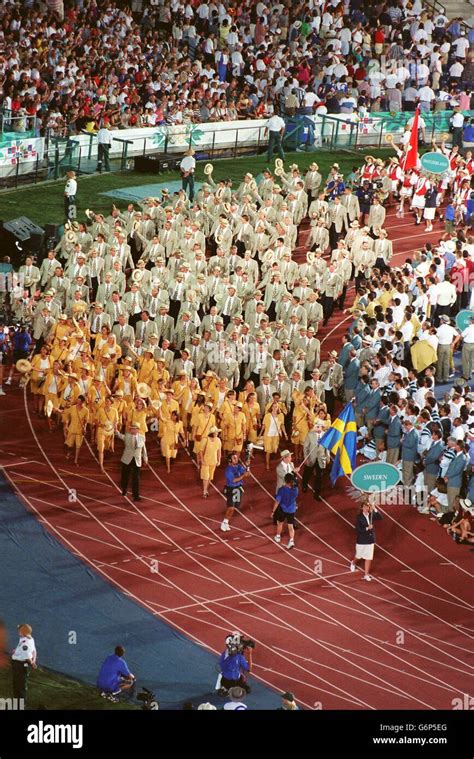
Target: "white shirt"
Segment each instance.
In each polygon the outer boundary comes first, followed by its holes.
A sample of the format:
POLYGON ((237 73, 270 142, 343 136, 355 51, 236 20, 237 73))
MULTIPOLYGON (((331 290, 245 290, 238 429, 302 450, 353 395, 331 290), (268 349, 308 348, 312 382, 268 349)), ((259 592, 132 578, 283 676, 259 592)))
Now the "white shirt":
POLYGON ((68 179, 67 183, 66 184, 64 192, 66 196, 71 197, 75 197, 75 196, 77 192, 77 183, 75 179, 68 179))
MULTIPOLYGON (((445 306, 450 305, 454 303, 456 299, 456 288, 451 282, 445 281, 437 284, 436 287, 436 294, 437 298, 436 303, 441 306, 445 306)), ((432 305, 434 300, 431 300, 432 305)))
POLYGON ((474 324, 470 324, 466 329, 462 331, 461 335, 465 344, 474 344, 474 324))
POLYGON ((12 660, 19 661, 25 661, 30 660, 34 662, 36 661, 36 652, 34 639, 30 636, 21 636, 17 645, 12 655, 12 660))
POLYGON ((464 115, 460 112, 458 112, 453 115, 452 120, 452 124, 454 128, 459 128, 463 127, 464 121, 464 115))
POLYGON ((103 127, 98 131, 97 136, 98 144, 111 145, 112 143, 112 139, 113 139, 111 134, 107 128, 103 127))
POLYGON ((437 330, 437 336, 439 341, 439 345, 448 346, 446 345, 451 345, 454 340, 457 336, 457 331, 451 326, 447 324, 442 324, 437 330))
POLYGON ((419 91, 418 94, 420 101, 424 101, 431 102, 434 98, 435 100, 435 95, 431 87, 427 86, 422 86, 419 91))
POLYGON ((194 172, 196 164, 196 162, 193 156, 185 156, 182 160, 180 164, 180 169, 183 171, 189 172, 190 171, 194 172))
POLYGON ((285 128, 285 124, 284 120, 280 117, 275 115, 268 120, 266 125, 267 129, 271 132, 279 132, 285 128))

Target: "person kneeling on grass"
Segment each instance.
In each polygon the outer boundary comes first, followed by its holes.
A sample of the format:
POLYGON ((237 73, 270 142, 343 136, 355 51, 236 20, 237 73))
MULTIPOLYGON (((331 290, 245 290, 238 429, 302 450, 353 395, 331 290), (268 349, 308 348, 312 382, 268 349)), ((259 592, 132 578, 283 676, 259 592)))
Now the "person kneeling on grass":
POLYGON ((121 645, 115 648, 114 654, 107 657, 102 664, 97 680, 97 687, 99 688, 101 697, 106 698, 114 703, 118 702, 118 696, 123 692, 133 687, 135 680, 135 676, 130 672, 127 664, 123 658, 125 650, 121 645))
POLYGON ((289 540, 286 547, 291 550, 295 544, 294 539, 295 535, 294 524, 295 516, 297 509, 297 499, 299 491, 296 482, 296 476, 292 473, 287 473, 284 478, 284 484, 278 489, 272 515, 276 517, 277 525, 277 531, 274 537, 275 542, 280 543, 285 520, 288 526, 289 540))

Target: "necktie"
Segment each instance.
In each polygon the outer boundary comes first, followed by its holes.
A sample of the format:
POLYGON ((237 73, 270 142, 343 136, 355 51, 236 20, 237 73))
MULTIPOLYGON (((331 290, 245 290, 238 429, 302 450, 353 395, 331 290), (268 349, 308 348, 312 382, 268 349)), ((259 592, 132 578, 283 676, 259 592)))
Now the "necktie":
POLYGON ((120 336, 121 340, 123 340, 124 332, 124 327, 123 325, 120 329, 120 336))

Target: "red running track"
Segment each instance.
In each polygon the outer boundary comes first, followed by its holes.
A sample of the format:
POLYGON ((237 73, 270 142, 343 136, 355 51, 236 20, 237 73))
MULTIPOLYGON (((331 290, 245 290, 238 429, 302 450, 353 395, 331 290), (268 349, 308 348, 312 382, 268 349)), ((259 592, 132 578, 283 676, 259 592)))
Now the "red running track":
MULTIPOLYGON (((119 494, 119 452, 106 461, 107 474, 101 474, 95 452, 89 445, 82 448, 79 470, 65 460, 60 432, 50 433, 22 391, 11 388, 1 413, 3 429, 11 428, 0 452, 5 473, 27 506, 47 528, 76 555, 137 602, 215 653, 222 651, 224 635, 236 628, 256 639, 255 677, 278 690, 293 690, 303 707, 331 709, 450 709, 454 698, 473 692, 471 655, 474 632, 471 553, 467 547, 455 545, 440 527, 407 506, 386 507, 378 535, 373 583, 363 583, 360 573, 350 574, 348 563, 353 551, 356 508, 346 481, 340 480, 334 490, 327 486, 323 501, 316 504, 309 493, 301 497, 296 548, 290 552, 274 543, 270 516, 275 473, 266 472, 260 454, 256 454, 242 513, 234 518, 230 534, 219 531, 223 510, 223 475, 220 471, 212 497, 203 501, 196 467, 182 450, 169 478, 150 434, 148 446, 151 466, 142 472, 142 501, 137 504, 119 494)), ((439 232, 428 236, 407 217, 400 221, 391 213, 386 221, 397 252, 393 260, 399 265, 415 245, 439 238, 439 232)), ((321 335, 323 352, 339 345, 345 320, 338 311, 321 335)))

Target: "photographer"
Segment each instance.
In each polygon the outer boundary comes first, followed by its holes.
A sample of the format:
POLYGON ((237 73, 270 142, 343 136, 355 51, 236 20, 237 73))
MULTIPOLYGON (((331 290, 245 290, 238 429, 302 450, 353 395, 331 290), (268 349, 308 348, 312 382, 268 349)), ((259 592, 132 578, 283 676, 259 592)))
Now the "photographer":
POLYGON ((240 636, 237 638, 230 636, 226 641, 226 649, 221 655, 219 659, 219 663, 221 674, 220 678, 219 691, 220 695, 226 695, 231 688, 239 686, 248 694, 251 689, 247 682, 245 673, 251 673, 252 669, 252 647, 244 645, 247 643, 252 643, 252 641, 241 641, 240 636), (248 661, 244 655, 244 652, 248 652, 248 661))
POLYGON ((288 526, 289 538, 287 549, 291 549, 295 546, 294 538, 295 536, 294 523, 297 506, 296 502, 298 495, 297 479, 295 473, 287 473, 284 478, 284 485, 278 489, 272 516, 275 516, 277 521, 277 531, 274 539, 276 543, 281 543, 281 535, 285 520, 288 526))
POLYGON ((133 687, 135 683, 135 676, 130 672, 127 664, 123 658, 125 650, 122 646, 117 646, 113 655, 109 655, 104 661, 101 667, 97 680, 97 686, 101 692, 101 696, 115 703, 120 699, 116 698, 124 691, 133 687))
POLYGON ((225 471, 225 478, 226 484, 225 489, 225 493, 227 500, 227 507, 224 518, 220 526, 221 530, 225 532, 230 530, 229 522, 234 512, 235 508, 241 508, 242 495, 244 491, 243 488, 243 481, 245 477, 249 475, 249 469, 240 462, 238 453, 232 452, 228 460, 228 465, 225 471))

